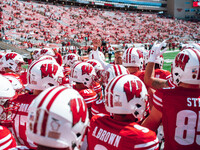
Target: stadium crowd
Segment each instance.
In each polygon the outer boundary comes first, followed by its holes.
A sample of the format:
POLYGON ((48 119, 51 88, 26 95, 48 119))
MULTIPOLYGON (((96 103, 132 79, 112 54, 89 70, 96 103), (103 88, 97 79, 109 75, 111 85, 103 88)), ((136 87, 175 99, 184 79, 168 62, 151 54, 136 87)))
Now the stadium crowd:
POLYGON ((64 42, 72 40, 78 43, 83 43, 87 41, 92 41, 96 34, 100 34, 104 40, 112 44, 137 43, 152 43, 156 40, 162 40, 167 38, 171 39, 170 43, 175 43, 180 42, 184 43, 189 40, 199 39, 199 30, 200 26, 199 22, 193 22, 167 18, 163 17, 159 17, 159 15, 155 13, 129 12, 124 11, 105 10, 92 8, 68 6, 55 5, 43 3, 28 2, 13 0, 6 0, 0 2, 1 13, 0 14, 1 22, 0 20, 1 37, 6 40, 10 40, 14 44, 18 45, 22 48, 46 46, 46 47, 50 45, 51 47, 62 44, 64 42))
POLYGON ((39 44, 32 53, 32 57, 26 69, 22 67, 25 63, 23 56, 16 52, 0 52, 0 150, 23 150, 28 149, 49 150, 53 149, 78 150, 129 150, 133 149, 140 150, 150 150, 154 149, 177 150, 200 149, 200 139, 198 134, 200 125, 199 113, 200 101, 200 44, 193 42, 182 48, 174 58, 171 68, 171 72, 163 69, 164 61, 163 54, 168 49, 167 45, 173 41, 183 42, 188 36, 198 36, 199 24, 172 19, 162 18, 157 18, 155 14, 148 15, 140 13, 135 14, 110 11, 75 7, 64 8, 63 6, 46 5, 32 2, 12 1, 2 1, 1 19, 3 31, 1 37, 17 37, 35 44, 36 38, 44 45, 39 44), (56 49, 45 45, 50 42, 59 44, 63 38, 73 38, 81 41, 86 35, 92 43, 90 52, 87 57, 80 57, 77 52, 71 53, 69 52, 63 56, 56 49), (152 42, 151 50, 147 50, 143 47, 130 47, 114 51, 114 61, 107 63, 105 54, 99 50, 102 45, 102 40, 117 44, 122 41, 126 43, 139 42, 152 42), (60 24, 68 24, 66 26, 60 24))

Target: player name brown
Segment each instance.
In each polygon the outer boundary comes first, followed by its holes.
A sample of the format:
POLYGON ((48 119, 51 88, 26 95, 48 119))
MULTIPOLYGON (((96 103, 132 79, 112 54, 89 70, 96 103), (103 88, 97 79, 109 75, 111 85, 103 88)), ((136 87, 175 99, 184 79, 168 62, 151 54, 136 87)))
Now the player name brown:
POLYGON ((98 127, 99 126, 96 126, 92 134, 92 136, 93 136, 100 140, 113 146, 118 147, 119 143, 121 139, 121 136, 115 134, 103 129, 98 127))

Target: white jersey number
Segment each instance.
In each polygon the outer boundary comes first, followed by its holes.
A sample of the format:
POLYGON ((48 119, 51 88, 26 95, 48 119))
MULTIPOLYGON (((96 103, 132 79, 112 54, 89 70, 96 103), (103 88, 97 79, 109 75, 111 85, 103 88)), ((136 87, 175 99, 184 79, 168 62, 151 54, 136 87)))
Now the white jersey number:
POLYGON ((200 132, 200 110, 197 115, 196 112, 189 110, 183 110, 177 113, 176 125, 175 134, 175 141, 181 145, 192 145, 195 141, 197 145, 200 145, 200 135, 197 135, 197 132, 200 132))

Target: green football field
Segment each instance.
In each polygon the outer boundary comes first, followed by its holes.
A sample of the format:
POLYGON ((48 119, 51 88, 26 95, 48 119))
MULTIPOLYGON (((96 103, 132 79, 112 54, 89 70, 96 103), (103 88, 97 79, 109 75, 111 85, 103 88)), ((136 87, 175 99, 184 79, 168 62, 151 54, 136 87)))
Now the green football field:
POLYGON ((167 51, 167 52, 163 54, 164 60, 164 62, 163 69, 171 71, 171 65, 175 57, 180 51, 176 51, 178 50, 174 51, 167 51))

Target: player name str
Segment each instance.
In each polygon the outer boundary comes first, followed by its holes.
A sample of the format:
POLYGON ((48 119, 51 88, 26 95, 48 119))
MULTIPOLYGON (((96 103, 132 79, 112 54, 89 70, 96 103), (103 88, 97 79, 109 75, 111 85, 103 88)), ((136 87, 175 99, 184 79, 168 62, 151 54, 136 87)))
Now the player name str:
POLYGON ((107 131, 103 129, 98 127, 97 125, 94 129, 94 130, 92 134, 92 136, 93 136, 98 139, 113 146, 118 147, 119 143, 121 139, 121 136, 115 134, 107 131))

